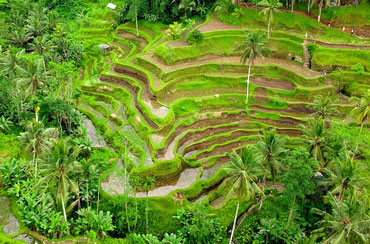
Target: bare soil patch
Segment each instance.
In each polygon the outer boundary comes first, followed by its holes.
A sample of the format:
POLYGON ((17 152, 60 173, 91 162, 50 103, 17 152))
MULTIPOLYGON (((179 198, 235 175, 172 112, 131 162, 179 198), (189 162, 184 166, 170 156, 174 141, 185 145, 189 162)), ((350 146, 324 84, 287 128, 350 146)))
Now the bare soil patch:
POLYGON ((255 135, 259 133, 260 132, 254 131, 234 131, 228 136, 223 136, 216 138, 216 139, 191 145, 192 146, 186 147, 183 151, 183 153, 184 155, 190 152, 204 150, 212 146, 212 145, 224 143, 238 138, 244 136, 255 135))
POLYGON ((239 26, 234 26, 227 24, 223 23, 215 18, 212 17, 208 23, 203 26, 197 29, 202 32, 214 31, 221 30, 235 29, 237 30, 242 28, 239 26))
POLYGON ((277 80, 268 78, 260 77, 251 77, 251 82, 259 86, 281 89, 286 90, 293 90, 297 87, 294 84, 286 80, 277 80))

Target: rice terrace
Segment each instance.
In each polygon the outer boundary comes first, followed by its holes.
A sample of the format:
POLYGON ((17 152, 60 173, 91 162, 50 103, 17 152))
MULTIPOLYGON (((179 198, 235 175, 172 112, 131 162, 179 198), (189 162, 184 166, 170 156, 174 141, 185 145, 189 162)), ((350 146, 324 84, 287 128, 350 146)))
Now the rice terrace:
POLYGON ((370 171, 370 0, 353 1, 237 0, 0 0, 0 243, 27 243, 188 244, 337 243, 370 243, 370 204, 369 199, 370 171))

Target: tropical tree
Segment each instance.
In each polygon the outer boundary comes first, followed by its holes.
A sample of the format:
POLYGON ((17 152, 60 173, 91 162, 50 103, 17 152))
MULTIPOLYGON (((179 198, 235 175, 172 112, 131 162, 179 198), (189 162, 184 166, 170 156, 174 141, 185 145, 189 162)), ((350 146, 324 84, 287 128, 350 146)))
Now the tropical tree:
POLYGON ((321 184, 331 187, 330 193, 333 195, 339 195, 339 200, 344 200, 345 194, 347 191, 351 194, 357 190, 362 191, 365 187, 369 185, 369 181, 368 177, 363 173, 369 171, 365 166, 362 161, 356 160, 351 156, 352 153, 347 151, 345 154, 341 153, 340 157, 334 160, 334 161, 329 167, 325 169, 325 173, 327 180, 321 184))
POLYGON ((169 29, 165 31, 167 35, 172 37, 173 39, 173 40, 178 36, 179 36, 184 29, 183 28, 181 23, 175 22, 173 24, 169 25, 169 29))
POLYGON ((25 53, 25 51, 23 48, 21 51, 17 51, 15 48, 11 48, 6 51, 4 56, 0 58, 0 73, 2 73, 8 75, 8 77, 11 75, 15 75, 17 71, 17 69, 22 63, 22 57, 25 53))
POLYGON ((265 0, 259 3, 259 5, 261 5, 265 7, 263 10, 261 10, 260 14, 265 16, 265 17, 268 21, 267 37, 269 38, 270 36, 270 26, 273 21, 274 14, 279 12, 281 12, 277 9, 282 7, 282 2, 281 4, 279 0, 265 0))
POLYGON ((337 110, 335 106, 334 107, 334 102, 329 96, 325 96, 319 95, 320 96, 315 96, 313 105, 309 105, 309 107, 314 109, 315 112, 314 113, 315 117, 320 118, 325 121, 330 120, 331 116, 335 115, 337 112, 337 110))
MULTIPOLYGON (((321 19, 322 7, 323 9, 324 0, 320 0, 319 5, 319 10, 318 21, 319 23, 321 19)), ((330 5, 331 0, 330 2, 330 0, 325 0, 325 5, 328 5, 326 6, 330 5)))
POLYGON ((370 107, 370 89, 368 89, 365 95, 359 99, 360 98, 351 98, 351 100, 356 102, 359 104, 351 111, 351 115, 355 117, 358 125, 361 125, 361 133, 365 122, 369 119, 370 107))
POLYGON ((329 233, 323 243, 324 244, 349 243, 370 243, 370 225, 369 206, 366 195, 360 195, 356 191, 343 201, 337 200, 333 195, 329 194, 332 209, 329 213, 318 209, 313 209, 313 212, 323 217, 323 220, 316 223, 322 227, 312 232, 315 233, 329 233))
POLYGON ((228 14, 229 12, 229 10, 232 5, 231 1, 227 1, 228 0, 224 1, 217 1, 215 5, 216 6, 215 8, 215 12, 223 12, 224 14, 228 14))
POLYGON ((18 45, 19 47, 23 47, 29 42, 31 38, 31 34, 27 33, 24 28, 19 28, 13 32, 9 40, 11 41, 9 42, 15 45, 18 45))
POLYGON ((148 205, 148 201, 149 199, 148 194, 150 190, 154 189, 155 185, 155 181, 154 178, 147 176, 144 180, 142 186, 143 191, 146 193, 146 232, 148 232, 148 212, 149 210, 148 205))
POLYGON ((180 9, 178 10, 184 9, 185 14, 185 18, 187 18, 187 11, 189 10, 191 12, 195 9, 196 5, 195 1, 193 0, 181 0, 181 1, 178 8, 180 9))
POLYGON ((136 195, 137 191, 142 185, 142 178, 141 178, 137 176, 131 176, 129 179, 129 185, 133 188, 135 200, 135 228, 136 230, 136 226, 138 218, 138 204, 136 195))
POLYGON ((45 128, 43 121, 37 122, 39 121, 34 120, 28 123, 25 128, 25 132, 21 133, 18 139, 28 152, 31 152, 33 155, 33 163, 35 167, 35 179, 37 176, 37 167, 38 169, 37 161, 39 156, 41 152, 49 150, 51 149, 53 139, 57 138, 58 134, 57 129, 53 128, 45 128))
POLYGON ((232 14, 232 16, 236 17, 234 18, 239 18, 243 16, 244 14, 243 9, 241 8, 236 8, 232 14))
POLYGON ((247 147, 242 149, 239 156, 235 151, 229 155, 232 164, 224 169, 230 177, 225 181, 225 185, 232 185, 228 196, 233 196, 236 192, 237 200, 237 205, 230 239, 229 244, 233 243, 232 242, 234 232, 240 204, 243 201, 248 201, 254 198, 257 193, 261 198, 264 194, 263 192, 257 184, 258 178, 259 176, 263 176, 265 172, 262 165, 258 161, 251 147, 247 147))
POLYGON ((248 68, 247 89, 246 100, 246 104, 248 104, 249 95, 249 91, 250 77, 251 67, 254 63, 257 57, 263 57, 262 52, 263 54, 264 48, 265 36, 263 33, 257 32, 249 32, 249 33, 246 40, 235 50, 238 51, 243 51, 241 58, 241 62, 244 64, 248 61, 249 68, 248 68))
POLYGON ((302 132, 303 133, 301 137, 303 141, 307 146, 309 151, 313 158, 315 158, 318 162, 326 164, 326 160, 324 156, 324 151, 327 150, 327 151, 331 150, 329 146, 327 144, 327 139, 328 133, 326 129, 325 122, 321 119, 313 119, 308 121, 308 125, 307 126, 301 125, 303 124, 298 125, 298 127, 302 132))
POLYGON ((10 126, 14 123, 8 118, 3 117, 5 116, 1 116, 0 119, 0 132, 2 132, 6 134, 10 131, 10 126))
POLYGON ((45 36, 41 37, 41 36, 37 37, 36 37, 30 45, 30 49, 38 54, 43 55, 45 55, 47 52, 51 52, 54 48, 53 42, 50 40, 45 36))
POLYGON ((20 78, 15 79, 17 83, 18 87, 24 87, 27 96, 32 94, 33 98, 37 96, 37 90, 45 85, 46 82, 49 77, 49 73, 45 70, 45 63, 42 57, 37 59, 28 59, 27 65, 25 69, 19 66, 17 66, 19 74, 20 74, 20 78))
POLYGON ((285 188, 283 193, 291 202, 290 212, 289 213, 287 225, 289 225, 291 219, 293 214, 294 209, 297 199, 304 200, 306 195, 314 194, 315 185, 312 179, 313 175, 313 168, 317 166, 317 162, 311 158, 308 152, 304 149, 300 148, 296 148, 295 150, 291 151, 289 156, 285 157, 283 161, 288 167, 282 178, 282 182, 285 188))
POLYGON ((47 21, 46 23, 45 19, 41 19, 34 16, 31 16, 30 18, 26 20, 27 25, 25 27, 26 32, 32 36, 37 37, 37 36, 41 36, 46 32, 47 26, 47 21))
POLYGON ((208 8, 206 7, 204 3, 202 5, 199 1, 199 0, 198 1, 196 8, 196 12, 197 12, 202 16, 204 16, 207 12, 208 8))
POLYGON ((281 167, 280 157, 286 152, 284 145, 286 144, 287 140, 285 136, 277 135, 276 130, 268 131, 262 130, 260 140, 256 145, 255 149, 257 153, 261 158, 262 162, 265 167, 271 174, 274 183, 275 185, 276 177, 281 167))
MULTIPOLYGON (((79 194, 79 190, 77 182, 71 177, 78 174, 83 173, 82 165, 77 160, 77 156, 79 152, 78 147, 73 147, 69 140, 70 139, 61 139, 53 142, 53 148, 50 152, 46 152, 44 159, 40 159, 40 174, 43 176, 39 182, 38 186, 44 185, 51 186, 56 185, 56 191, 55 193, 57 205, 62 207, 65 222, 67 222, 67 212, 66 207, 70 193, 74 193, 77 195, 79 194)), ((77 200, 70 205, 68 209, 72 210, 77 204, 79 200, 77 197, 77 200)))

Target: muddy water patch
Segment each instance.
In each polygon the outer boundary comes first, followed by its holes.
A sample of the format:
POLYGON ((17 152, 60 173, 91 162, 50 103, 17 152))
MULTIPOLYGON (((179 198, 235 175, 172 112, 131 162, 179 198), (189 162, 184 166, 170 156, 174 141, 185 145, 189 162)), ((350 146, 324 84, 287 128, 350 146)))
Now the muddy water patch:
MULTIPOLYGON (((165 196, 169 194, 171 192, 178 189, 183 189, 188 187, 192 185, 197 179, 199 172, 199 168, 188 168, 190 169, 186 169, 181 173, 179 178, 175 185, 170 185, 159 187, 153 190, 154 191, 149 191, 148 196, 151 197, 165 196)), ((146 197, 146 193, 141 192, 137 194, 137 197, 146 197)))
POLYGON ((211 167, 207 168, 206 168, 203 170, 202 175, 200 178, 202 180, 211 178, 218 170, 228 165, 230 163, 228 162, 225 162, 221 163, 217 163, 211 167))
POLYGON ((99 148, 104 147, 112 149, 110 148, 104 140, 101 135, 98 134, 96 129, 93 124, 91 120, 86 119, 84 120, 83 121, 83 125, 86 129, 87 131, 87 135, 88 139, 92 142, 92 146, 95 147, 99 148))
POLYGON ((14 234, 18 232, 19 224, 18 220, 14 216, 11 211, 11 201, 9 198, 5 197, 0 197, 0 226, 2 226, 2 232, 7 235, 9 235, 14 234))
POLYGON ((143 99, 144 104, 146 104, 149 108, 153 115, 157 116, 155 117, 163 118, 167 116, 170 110, 167 107, 161 106, 159 108, 155 108, 155 106, 153 106, 152 102, 148 101, 147 101, 143 99))
POLYGON ((180 135, 177 135, 170 144, 169 144, 165 150, 161 150, 161 153, 157 155, 157 159, 160 160, 169 160, 174 159, 175 155, 175 152, 174 152, 177 140, 181 137, 181 133, 180 135))

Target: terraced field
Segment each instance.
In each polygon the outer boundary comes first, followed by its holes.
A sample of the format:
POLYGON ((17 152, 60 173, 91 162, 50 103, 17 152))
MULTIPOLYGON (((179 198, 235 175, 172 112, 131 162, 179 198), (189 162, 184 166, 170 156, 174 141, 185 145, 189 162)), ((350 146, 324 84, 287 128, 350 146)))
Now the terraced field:
MULTIPOLYGON (((173 41, 166 37, 163 28, 151 28, 150 24, 140 25, 140 37, 136 37, 134 26, 130 24, 121 25, 111 38, 112 51, 106 54, 104 60, 95 60, 83 71, 84 81, 80 109, 93 123, 96 129, 104 135, 106 142, 121 154, 121 159, 116 168, 101 186, 108 194, 124 194, 127 176, 121 172, 128 170, 133 174, 154 176, 156 180, 156 188, 148 193, 151 197, 172 196, 179 192, 189 201, 205 200, 215 207, 222 206, 224 198, 216 192, 225 175, 220 169, 226 165, 228 160, 225 154, 257 141, 261 129, 276 128, 277 132, 294 138, 301 134, 296 125, 306 123, 313 111, 306 106, 313 102, 314 96, 321 94, 336 97, 337 93, 332 80, 319 72, 308 68, 311 61, 306 45, 313 42, 326 48, 347 48, 352 51, 352 46, 326 43, 284 33, 273 33, 266 45, 269 50, 263 59, 258 59, 252 69, 250 101, 246 106, 246 82, 248 67, 240 63, 240 54, 234 51, 246 35, 246 31, 220 22, 211 16, 205 23, 197 23, 196 28, 204 33, 204 41, 196 47, 187 45, 183 36, 173 41), (121 148, 129 144, 130 152, 124 154, 121 148), (194 52, 195 48, 202 51, 194 52)), ((344 120, 351 106, 343 96, 338 96, 337 105, 340 111, 335 120, 344 120)), ((86 38, 98 38, 108 34, 109 24, 90 27, 93 33, 86 33, 86 38)), ((364 52, 370 47, 362 46, 364 52)), ((143 192, 136 195, 143 198, 143 192)))

